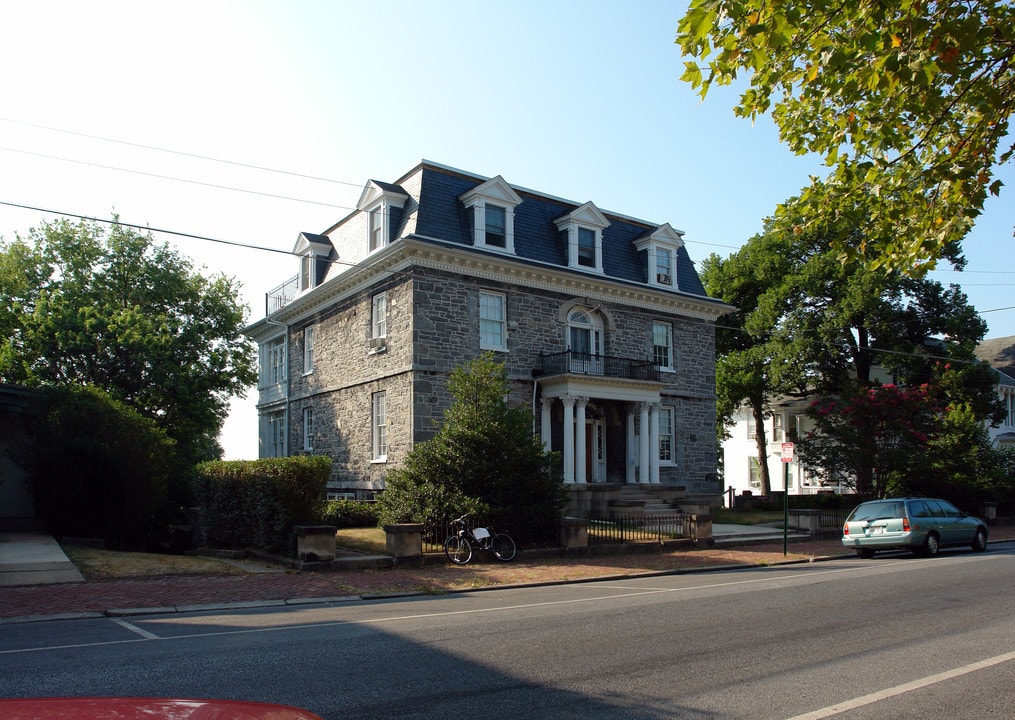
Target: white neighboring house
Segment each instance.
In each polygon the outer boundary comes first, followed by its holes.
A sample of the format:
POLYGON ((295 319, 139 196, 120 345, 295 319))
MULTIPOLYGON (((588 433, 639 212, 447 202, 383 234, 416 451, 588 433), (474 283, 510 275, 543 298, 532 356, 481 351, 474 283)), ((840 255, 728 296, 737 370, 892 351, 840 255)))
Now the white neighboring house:
MULTIPOLYGON (((760 474, 754 421, 749 408, 744 408, 736 415, 730 436, 722 445, 727 505, 732 491, 737 497, 747 491, 757 495, 761 490, 760 474)), ((770 406, 771 416, 765 422, 768 462, 772 491, 784 490, 786 468, 782 460, 782 444, 804 435, 814 426, 804 414, 812 398, 775 400, 770 406)), ((1015 336, 984 340, 976 349, 976 357, 991 365, 997 374, 997 392, 1007 409, 1005 420, 997 427, 988 427, 991 439, 998 447, 1015 447, 1015 336)), ((853 491, 849 487, 823 482, 819 471, 814 471, 797 461, 794 454, 794 460, 788 463, 789 494, 802 495, 823 492, 847 493, 853 491)), ((895 381, 887 372, 874 368, 874 378, 884 384, 895 381)))
MULTIPOLYGON (((767 444, 767 464, 769 468, 771 491, 781 491, 788 487, 790 495, 806 495, 830 492, 840 494, 853 492, 851 487, 825 481, 819 471, 808 467, 799 461, 795 452, 791 461, 784 463, 782 459, 783 443, 793 443, 796 438, 806 435, 814 426, 805 413, 814 397, 802 398, 780 398, 772 401, 768 408, 770 415, 765 421, 765 437, 767 444)), ((757 445, 755 423, 751 409, 745 406, 734 416, 734 423, 730 430, 731 436, 724 441, 721 449, 727 506, 731 493, 738 496, 748 492, 754 495, 761 495, 761 476, 757 445)), ((872 368, 873 379, 882 383, 891 383, 895 379, 881 368, 872 368)))
POLYGON ((999 426, 989 428, 991 438, 998 447, 1015 447, 1015 335, 984 340, 975 351, 977 357, 991 366, 997 374, 997 392, 1007 410, 1006 417, 999 426))

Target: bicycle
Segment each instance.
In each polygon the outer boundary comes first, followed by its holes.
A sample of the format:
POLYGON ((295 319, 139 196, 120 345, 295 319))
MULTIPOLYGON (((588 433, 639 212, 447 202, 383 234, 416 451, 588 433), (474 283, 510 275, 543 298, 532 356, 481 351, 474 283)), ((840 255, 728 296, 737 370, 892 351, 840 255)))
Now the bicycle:
POLYGON ((505 562, 512 560, 515 556, 517 551, 515 541, 508 535, 489 528, 479 527, 469 531, 465 521, 467 514, 450 522, 458 527, 457 531, 446 539, 444 543, 444 551, 449 560, 454 564, 463 565, 469 562, 473 555, 473 546, 492 553, 498 560, 505 562))

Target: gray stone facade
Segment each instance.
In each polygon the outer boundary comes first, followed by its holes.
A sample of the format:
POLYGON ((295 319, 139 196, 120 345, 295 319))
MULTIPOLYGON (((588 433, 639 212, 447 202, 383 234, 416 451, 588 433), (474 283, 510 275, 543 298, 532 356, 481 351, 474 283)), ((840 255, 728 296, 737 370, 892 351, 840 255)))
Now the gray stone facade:
MULTIPOLYGON (((363 208, 313 240, 330 242, 338 259, 323 281, 247 331, 263 347, 285 327, 288 334, 288 383, 261 388, 262 441, 269 412, 287 411, 288 453, 327 454, 334 461, 329 490, 366 498, 383 488, 385 475, 400 464, 414 444, 431 438, 452 400, 446 387, 451 370, 482 354, 480 293, 491 293, 504 298, 506 348, 494 353, 504 363, 512 386, 512 400, 533 410, 533 431, 559 453, 568 442, 578 475, 571 482, 648 482, 685 489, 689 494, 720 494, 716 478, 714 320, 725 307, 697 291, 658 290, 645 283, 645 252, 628 246, 655 226, 612 215, 610 232, 625 232, 614 253, 605 255, 630 277, 612 276, 613 264, 605 264, 603 273, 579 271, 537 258, 565 257, 552 219, 572 209, 555 197, 546 201, 545 218, 530 208, 543 201, 528 190, 516 216, 517 254, 472 248, 468 213, 456 197, 480 182, 469 176, 425 165, 395 185, 372 182, 364 192, 363 208), (671 336, 672 369, 644 376, 551 369, 545 356, 571 352, 570 312, 578 310, 594 320, 601 332, 595 354, 651 366, 654 355, 653 323, 667 323, 671 336), (399 206, 385 216, 391 241, 372 253, 366 251, 373 221, 364 209, 386 197, 399 206), (656 453, 660 418, 672 417, 671 458, 639 459, 638 446, 656 453), (387 451, 378 458, 374 406, 378 393, 384 393, 387 451), (374 298, 381 292, 386 296, 386 326, 382 342, 375 339, 374 298), (546 224, 545 250, 527 247, 530 232, 546 224), (305 329, 313 327, 312 369, 306 366, 305 329), (305 437, 304 410, 312 413, 312 437, 305 437), (443 202, 431 199, 440 193, 448 195, 443 202)), ((698 280, 683 252, 678 269, 684 287, 698 280)))

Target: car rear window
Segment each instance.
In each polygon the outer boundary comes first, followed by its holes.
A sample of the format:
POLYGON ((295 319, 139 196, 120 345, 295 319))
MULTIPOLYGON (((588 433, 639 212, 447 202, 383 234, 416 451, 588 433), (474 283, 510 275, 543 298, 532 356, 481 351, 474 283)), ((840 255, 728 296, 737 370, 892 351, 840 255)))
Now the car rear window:
POLYGON ((904 506, 902 502, 892 501, 881 502, 865 503, 856 508, 850 518, 851 521, 858 521, 905 517, 904 506))

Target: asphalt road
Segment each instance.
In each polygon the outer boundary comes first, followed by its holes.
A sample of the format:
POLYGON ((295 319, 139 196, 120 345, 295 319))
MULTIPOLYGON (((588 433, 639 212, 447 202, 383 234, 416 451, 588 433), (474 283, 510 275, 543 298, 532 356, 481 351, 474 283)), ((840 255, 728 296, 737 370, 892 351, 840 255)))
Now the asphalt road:
POLYGON ((0 696, 133 695, 243 698, 301 706, 332 720, 347 718, 702 718, 772 720, 891 718, 1015 718, 1015 551, 1006 546, 980 554, 956 550, 928 560, 903 555, 745 570, 375 601, 213 613, 48 622, 0 626, 0 696))

